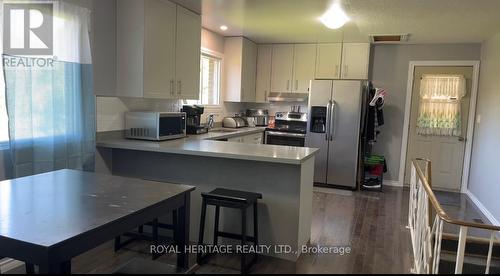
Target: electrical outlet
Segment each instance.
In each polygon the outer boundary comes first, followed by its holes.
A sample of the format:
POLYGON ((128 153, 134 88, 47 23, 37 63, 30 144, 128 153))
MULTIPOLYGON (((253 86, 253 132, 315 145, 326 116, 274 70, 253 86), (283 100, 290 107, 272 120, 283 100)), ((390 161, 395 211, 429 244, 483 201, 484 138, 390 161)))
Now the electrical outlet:
POLYGON ((476 123, 479 124, 481 123, 481 116, 479 113, 476 117, 476 123))

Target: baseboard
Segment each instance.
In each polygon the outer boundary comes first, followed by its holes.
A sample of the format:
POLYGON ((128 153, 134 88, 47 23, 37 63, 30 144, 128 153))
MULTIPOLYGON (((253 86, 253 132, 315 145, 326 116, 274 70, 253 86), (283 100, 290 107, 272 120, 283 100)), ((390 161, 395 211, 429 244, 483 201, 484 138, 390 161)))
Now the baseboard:
POLYGON ((399 181, 395 180, 384 180, 383 183, 383 185, 388 186, 398 187, 402 187, 402 186, 399 181))
POLYGON ((467 190, 465 194, 469 197, 469 198, 476 206, 486 217, 490 222, 491 224, 500 226, 500 223, 491 213, 479 200, 470 190, 467 190))

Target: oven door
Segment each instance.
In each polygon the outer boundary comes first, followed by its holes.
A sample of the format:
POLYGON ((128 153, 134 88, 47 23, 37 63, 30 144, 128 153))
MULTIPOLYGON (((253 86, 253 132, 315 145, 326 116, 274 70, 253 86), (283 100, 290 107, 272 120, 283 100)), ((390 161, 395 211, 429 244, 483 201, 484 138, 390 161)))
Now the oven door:
POLYGON ((293 133, 282 132, 272 131, 266 131, 265 134, 265 143, 267 144, 274 145, 293 146, 300 147, 304 147, 305 145, 305 140, 306 136, 305 134, 293 133))
POLYGON ((160 113, 158 120, 158 135, 159 140, 166 140, 180 138, 186 136, 186 118, 185 114, 181 113, 171 113, 173 114, 165 113, 160 113))

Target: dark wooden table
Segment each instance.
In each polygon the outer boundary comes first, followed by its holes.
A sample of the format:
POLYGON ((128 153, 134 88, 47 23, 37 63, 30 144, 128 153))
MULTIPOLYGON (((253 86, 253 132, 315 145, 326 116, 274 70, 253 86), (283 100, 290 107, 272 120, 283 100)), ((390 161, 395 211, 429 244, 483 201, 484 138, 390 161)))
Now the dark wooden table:
MULTIPOLYGON (((189 233, 190 193, 195 188, 191 186, 164 183, 70 170, 61 170, 47 173, 0 182, 0 256, 8 257, 28 263, 38 265, 40 273, 67 273, 71 271, 71 258, 72 258, 137 227, 176 210, 177 218, 174 237, 176 245, 181 249, 189 243, 189 233)), ((177 266, 188 269, 188 256, 182 249, 177 258, 177 266)))

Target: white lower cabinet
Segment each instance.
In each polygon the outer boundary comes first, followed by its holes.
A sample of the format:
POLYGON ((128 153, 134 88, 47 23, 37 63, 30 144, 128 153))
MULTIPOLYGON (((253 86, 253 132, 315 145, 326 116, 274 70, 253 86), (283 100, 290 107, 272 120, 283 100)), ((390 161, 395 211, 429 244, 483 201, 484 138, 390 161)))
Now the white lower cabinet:
POLYGON ((257 134, 246 135, 242 137, 243 141, 243 143, 254 144, 263 144, 263 134, 261 133, 255 133, 257 134))
POLYGON ((230 138, 228 138, 228 142, 234 142, 252 144, 263 144, 263 133, 255 133, 257 134, 252 134, 241 136, 230 138))
POLYGON ((235 137, 231 138, 228 138, 227 141, 230 142, 236 142, 240 143, 243 142, 242 137, 235 137))

